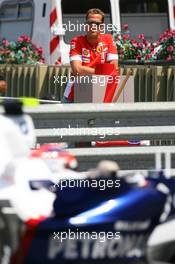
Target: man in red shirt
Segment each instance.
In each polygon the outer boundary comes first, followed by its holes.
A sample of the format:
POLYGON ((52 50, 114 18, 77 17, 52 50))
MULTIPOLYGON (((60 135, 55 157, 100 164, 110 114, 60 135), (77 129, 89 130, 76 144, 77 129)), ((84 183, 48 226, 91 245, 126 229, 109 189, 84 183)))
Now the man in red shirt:
MULTIPOLYGON (((88 11, 86 15, 86 35, 79 36, 72 39, 71 43, 70 56, 70 61, 72 72, 74 76, 81 75, 90 75, 95 74, 95 66, 100 63, 104 63, 106 62, 114 64, 117 69, 118 67, 118 57, 116 47, 111 34, 102 34, 103 25, 104 21, 104 13, 99 9, 95 8, 88 10, 88 11)), ((74 82, 69 80, 67 84, 62 102, 65 103, 73 102, 74 94, 74 82)))

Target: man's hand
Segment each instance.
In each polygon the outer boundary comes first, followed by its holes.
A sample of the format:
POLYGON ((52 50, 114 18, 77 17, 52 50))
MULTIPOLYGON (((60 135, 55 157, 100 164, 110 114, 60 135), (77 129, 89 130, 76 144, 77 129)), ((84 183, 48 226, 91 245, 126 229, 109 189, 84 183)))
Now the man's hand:
POLYGON ((91 75, 95 73, 95 69, 87 66, 83 66, 81 61, 73 61, 70 63, 71 65, 73 75, 91 75))

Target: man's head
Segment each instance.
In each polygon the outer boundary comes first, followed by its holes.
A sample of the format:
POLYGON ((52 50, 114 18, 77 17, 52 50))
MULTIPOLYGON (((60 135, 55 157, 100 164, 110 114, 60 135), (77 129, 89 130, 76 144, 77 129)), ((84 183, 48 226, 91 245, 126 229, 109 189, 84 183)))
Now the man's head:
POLYGON ((99 34, 103 31, 104 15, 105 16, 103 12, 99 9, 98 8, 94 8, 89 10, 88 10, 86 14, 87 33, 87 37, 88 36, 91 38, 98 38, 99 34))
POLYGON ((4 95, 6 93, 7 89, 7 83, 3 75, 0 74, 0 93, 4 95))

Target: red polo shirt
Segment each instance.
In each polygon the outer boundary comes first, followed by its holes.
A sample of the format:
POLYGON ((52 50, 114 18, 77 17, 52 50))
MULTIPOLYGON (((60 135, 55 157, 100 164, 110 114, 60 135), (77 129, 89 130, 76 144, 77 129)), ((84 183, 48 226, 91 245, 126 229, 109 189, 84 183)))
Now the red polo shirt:
MULTIPOLYGON (((113 40, 112 35, 108 34, 100 34, 100 37, 98 42, 93 46, 88 42, 86 36, 80 36, 73 38, 71 42, 70 55, 70 61, 81 61, 83 66, 88 66, 94 68, 95 68, 96 64, 108 62, 112 60, 118 60, 118 58, 116 46, 113 40)), ((68 82, 65 91, 64 96, 70 100, 73 100, 74 95, 73 91, 74 83, 72 82, 68 82)))

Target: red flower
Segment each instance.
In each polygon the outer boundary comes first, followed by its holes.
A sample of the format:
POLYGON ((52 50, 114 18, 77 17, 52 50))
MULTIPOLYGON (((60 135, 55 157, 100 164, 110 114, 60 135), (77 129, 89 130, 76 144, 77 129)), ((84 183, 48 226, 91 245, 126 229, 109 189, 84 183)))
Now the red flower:
POLYGON ((8 46, 9 45, 9 41, 5 39, 4 40, 3 38, 2 43, 4 46, 8 46))
POLYGON ((31 42, 31 41, 30 37, 26 36, 21 36, 18 38, 18 42, 21 42, 19 43, 24 42, 31 42))
POLYGON ((37 48, 36 51, 39 55, 42 55, 43 51, 43 49, 41 48, 37 48))
POLYGON ((128 24, 124 24, 123 26, 122 24, 122 30, 124 31, 128 31, 129 27, 128 24))
POLYGON ((171 45, 167 47, 167 51, 171 53, 174 51, 174 47, 171 45))
POLYGON ((40 63, 44 63, 45 61, 45 59, 43 58, 39 60, 40 63))
POLYGON ((123 37, 124 42, 125 41, 129 39, 130 37, 130 35, 128 34, 124 34, 123 37))
POLYGON ((23 36, 23 41, 26 42, 31 42, 31 41, 30 37, 26 36, 23 36))
POLYGON ((137 48, 138 46, 138 41, 134 39, 131 39, 130 42, 133 46, 133 47, 137 48))
POLYGON ((1 55, 6 54, 6 50, 5 49, 1 49, 0 52, 1 55))
POLYGON ((21 50, 25 52, 27 49, 26 47, 22 47, 21 50))
POLYGON ((150 50, 151 52, 154 51, 154 45, 152 43, 150 46, 150 50))
POLYGON ((173 59, 172 55, 170 55, 165 59, 168 61, 174 60, 173 59))
POLYGON ((172 31, 170 30, 168 30, 166 34, 168 38, 169 37, 172 37, 172 31))
POLYGON ((148 54, 144 57, 148 60, 153 56, 150 54, 148 54))
POLYGON ((145 39, 143 39, 143 44, 146 46, 148 46, 149 42, 145 39))
POLYGON ((144 34, 138 34, 137 36, 138 38, 144 40, 142 39, 146 39, 145 38, 144 34))
POLYGON ((17 40, 19 43, 23 42, 23 37, 22 36, 17 39, 17 40))
POLYGON ((139 53, 136 57, 137 60, 140 60, 141 59, 141 55, 139 53))
POLYGON ((139 48, 142 49, 142 45, 139 41, 137 44, 138 49, 139 48))

